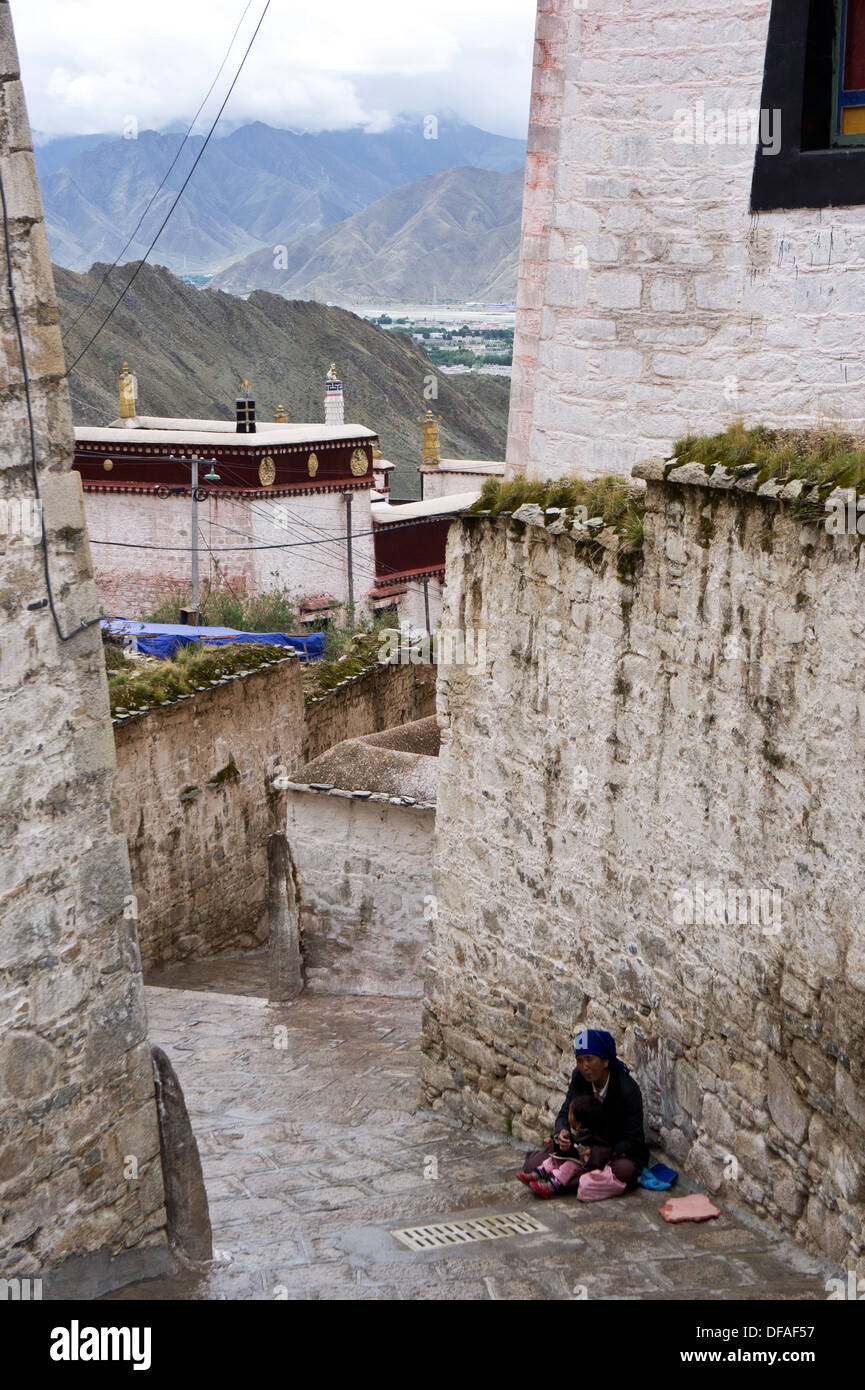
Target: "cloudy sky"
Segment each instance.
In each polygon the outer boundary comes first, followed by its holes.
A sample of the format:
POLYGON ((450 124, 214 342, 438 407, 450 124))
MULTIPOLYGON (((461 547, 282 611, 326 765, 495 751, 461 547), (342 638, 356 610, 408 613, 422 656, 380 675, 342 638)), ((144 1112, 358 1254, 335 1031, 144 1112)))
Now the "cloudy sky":
MULTIPOLYGON (((272 0, 261 30, 224 116, 230 126, 253 118, 293 129, 317 130, 362 125, 371 130, 385 128, 393 116, 405 111, 422 114, 450 111, 481 127, 504 135, 526 136, 535 0, 272 0)), ((192 117, 216 73, 237 24, 245 14, 227 65, 201 120, 214 115, 264 7, 262 0, 118 0, 11 0, 31 124, 36 130, 54 135, 120 131, 131 117, 142 129, 192 117)))

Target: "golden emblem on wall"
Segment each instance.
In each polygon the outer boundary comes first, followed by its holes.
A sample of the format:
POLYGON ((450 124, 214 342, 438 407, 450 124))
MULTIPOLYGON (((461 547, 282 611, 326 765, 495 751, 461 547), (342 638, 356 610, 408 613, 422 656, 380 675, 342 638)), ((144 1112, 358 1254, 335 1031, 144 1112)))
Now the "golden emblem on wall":
POLYGON ((114 462, 110 459, 106 459, 103 463, 103 469, 108 472, 112 471, 114 467, 114 462))
POLYGON ((276 475, 276 471, 274 461, 272 457, 266 455, 261 461, 259 469, 259 477, 260 481, 263 486, 269 486, 274 482, 276 475))
POLYGON ((359 477, 365 475, 368 469, 368 463, 367 456, 364 450, 359 448, 354 450, 351 456, 350 465, 352 474, 359 477))
POLYGON ((311 452, 308 458, 308 472, 311 477, 315 477, 319 467, 319 461, 315 452, 311 452))

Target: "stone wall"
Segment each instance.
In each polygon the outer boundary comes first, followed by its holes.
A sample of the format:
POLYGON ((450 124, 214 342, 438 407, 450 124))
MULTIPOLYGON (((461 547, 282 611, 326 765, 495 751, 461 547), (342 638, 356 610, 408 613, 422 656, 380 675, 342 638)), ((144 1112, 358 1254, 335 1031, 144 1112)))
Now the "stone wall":
POLYGON ((635 460, 655 452, 670 455, 670 443, 696 425, 712 431, 736 418, 787 426, 832 421, 863 428, 862 370, 856 349, 865 308, 865 205, 749 213, 756 140, 739 112, 759 113, 771 0, 710 7, 686 0, 539 0, 507 455, 508 469, 542 477, 630 470, 635 460))
POLYGON ((439 716, 443 726, 436 854, 437 909, 424 1027, 424 1091, 434 1106, 529 1139, 547 1130, 573 1064, 572 1037, 580 1025, 610 1027, 643 1088, 653 1136, 677 1164, 714 1194, 748 1202, 814 1248, 862 1267, 865 1130, 865 940, 860 905, 865 884, 861 771, 865 748, 865 582, 860 541, 798 520, 789 500, 688 467, 664 483, 658 463, 639 471, 649 479, 644 541, 637 550, 502 519, 464 518, 450 529, 444 629, 486 629, 488 662, 482 674, 455 665, 439 673, 439 716))
POLYGON ((550 252, 549 240, 555 202, 557 160, 559 152, 566 63, 569 50, 568 36, 574 9, 573 0, 538 0, 521 230, 514 345, 506 458, 509 473, 527 471, 537 362, 545 304, 545 284, 550 252))
MULTIPOLYGON (((344 603, 348 599, 347 548, 345 543, 346 509, 344 494, 338 492, 310 493, 295 497, 243 499, 239 496, 223 496, 211 490, 209 498, 199 505, 199 527, 202 544, 200 560, 202 582, 254 593, 281 587, 297 598, 312 597, 344 603), (338 537, 332 543, 309 545, 302 541, 326 536, 338 537), (255 550, 232 550, 246 539, 255 550)), ((98 490, 91 486, 85 492, 86 519, 93 552, 98 593, 107 615, 142 618, 174 590, 189 591, 191 505, 189 495, 161 498, 143 490, 98 490), (174 545, 181 549, 159 551, 159 566, 153 564, 154 551, 134 547, 174 545)), ((355 601, 362 606, 375 582, 375 571, 369 490, 352 491, 353 560, 355 601)))
POLYGON ((8 208, 13 282, 20 311, 33 414, 37 471, 43 501, 47 544, 9 519, 35 496, 21 354, 3 268, 0 308, 0 495, 4 525, 0 530, 0 978, 0 1278, 42 1277, 45 1298, 64 1290, 85 1298, 133 1278, 155 1275, 170 1265, 152 1060, 148 1043, 135 924, 126 910, 133 899, 125 838, 112 816, 115 758, 99 627, 75 630, 98 613, 78 475, 71 471, 73 432, 50 262, 8 2, 0 0, 0 163, 8 208), (46 602, 46 557, 56 601, 62 641, 46 602))
POLYGON ((320 697, 307 703, 303 762, 311 761, 336 743, 426 717, 435 713, 436 667, 425 664, 399 664, 381 663, 371 667, 320 697))
POLYGON ((283 830, 284 794, 271 785, 280 768, 290 774, 302 760, 303 710, 300 663, 293 657, 226 680, 221 684, 169 705, 115 720, 118 767, 117 792, 123 831, 127 837, 137 906, 141 952, 144 970, 229 949, 251 949, 266 940, 266 842, 269 834, 283 830))
POLYGON ((384 793, 365 793, 360 798, 337 788, 326 791, 294 784, 287 792, 287 836, 297 873, 303 970, 307 990, 330 994, 368 994, 418 998, 422 995, 424 952, 428 944, 435 806, 406 805, 384 793))

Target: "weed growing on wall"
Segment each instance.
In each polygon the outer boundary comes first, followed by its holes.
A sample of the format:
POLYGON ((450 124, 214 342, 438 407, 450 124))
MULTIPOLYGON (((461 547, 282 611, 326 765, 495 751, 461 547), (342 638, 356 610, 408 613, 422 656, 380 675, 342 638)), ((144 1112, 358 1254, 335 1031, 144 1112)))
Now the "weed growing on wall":
POLYGON ((256 669, 262 665, 284 660, 297 660, 296 656, 285 648, 263 643, 210 647, 193 643, 178 651, 173 660, 163 660, 127 657, 119 645, 104 643, 111 710, 112 716, 176 700, 182 696, 194 695, 217 684, 227 676, 256 669))
POLYGON ((737 421, 725 430, 713 435, 690 434, 676 441, 672 458, 668 461, 667 472, 685 463, 701 463, 708 474, 715 466, 736 477, 752 479, 758 486, 771 481, 782 486, 796 481, 803 483, 801 495, 791 503, 792 512, 804 520, 826 520, 826 497, 836 489, 851 489, 857 497, 865 493, 865 441, 839 429, 789 430, 773 429, 763 425, 746 428, 742 421, 737 421))
POLYGON ((470 513, 489 512, 495 515, 510 515, 524 505, 532 503, 569 521, 583 522, 596 518, 629 540, 638 541, 642 538, 644 503, 641 492, 630 479, 616 475, 608 475, 592 480, 574 478, 540 481, 518 476, 503 482, 495 477, 484 481, 479 500, 466 510, 470 513))

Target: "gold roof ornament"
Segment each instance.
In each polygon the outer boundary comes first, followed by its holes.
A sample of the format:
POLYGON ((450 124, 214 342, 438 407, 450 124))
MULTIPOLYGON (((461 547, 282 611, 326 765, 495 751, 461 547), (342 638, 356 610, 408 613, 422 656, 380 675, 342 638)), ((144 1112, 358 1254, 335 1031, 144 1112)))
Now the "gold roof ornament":
POLYGON ((137 413, 136 401, 137 385, 134 375, 129 371, 128 363, 124 361, 122 370, 118 375, 118 384, 120 404, 120 418, 134 418, 137 413))
POLYGON ((334 381, 338 380, 336 368, 336 364, 332 362, 329 369, 328 376, 328 380, 334 381))
POLYGON ((277 407, 277 412, 273 415, 272 420, 275 423, 288 423, 293 413, 290 408, 286 414, 284 406, 280 403, 277 407))
POLYGON ((425 417, 418 417, 418 422, 422 423, 423 451, 423 465, 436 466, 440 464, 441 460, 439 429, 439 422, 442 417, 436 418, 430 408, 425 417))

